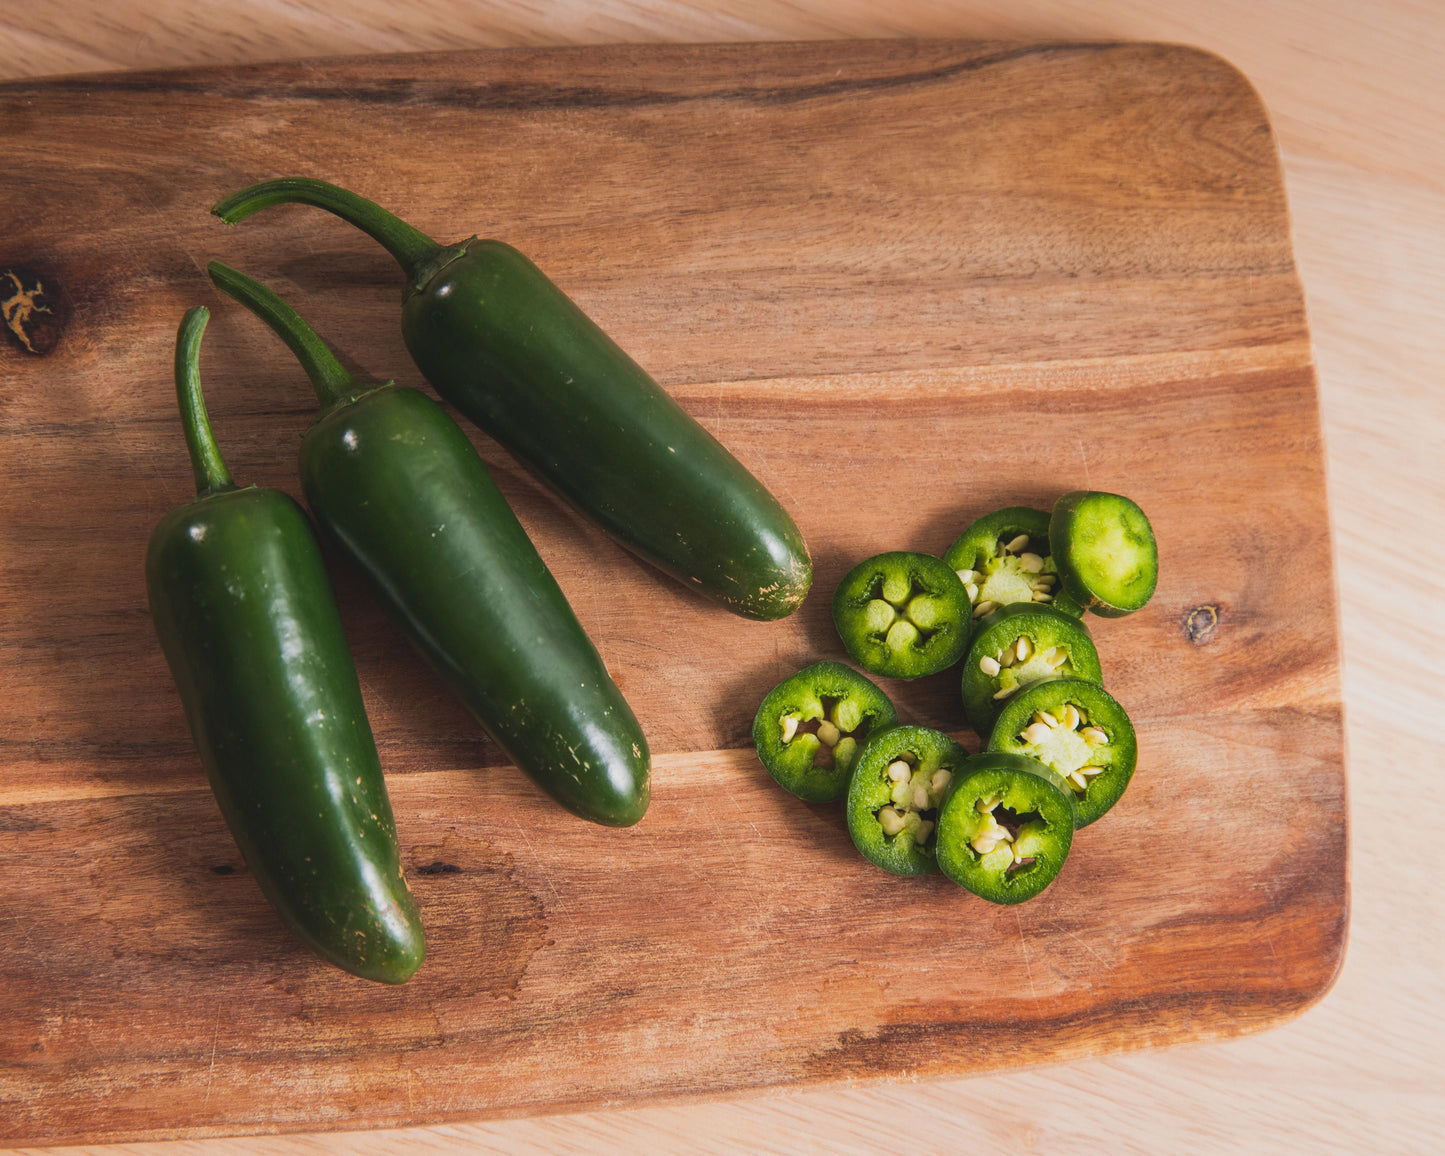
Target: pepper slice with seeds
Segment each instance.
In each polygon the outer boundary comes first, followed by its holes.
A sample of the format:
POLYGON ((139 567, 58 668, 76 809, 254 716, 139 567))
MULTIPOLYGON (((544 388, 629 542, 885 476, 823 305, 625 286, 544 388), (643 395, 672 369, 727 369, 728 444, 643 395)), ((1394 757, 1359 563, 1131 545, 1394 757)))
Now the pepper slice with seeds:
POLYGON ((987 750, 1026 755, 1041 761, 1066 780, 1077 803, 1077 827, 1084 827, 1100 818, 1119 800, 1131 778, 1137 762, 1137 743, 1134 729, 1123 707, 1099 685, 1076 679, 1059 679, 1036 684, 1011 699, 999 714, 987 750))
POLYGON ((969 597, 974 618, 981 618, 999 607, 1021 602, 1049 604, 1073 617, 1082 617, 1083 609, 1059 584, 1059 577, 1049 543, 1050 514, 1030 507, 1010 507, 993 512, 971 524, 950 547, 943 560, 957 572, 969 597))
POLYGON ((1017 603, 989 614, 979 622, 963 666, 962 693, 967 720, 981 738, 987 739, 1005 702, 1027 685, 1051 677, 1070 677, 1101 683, 1102 675, 1098 654, 1087 628, 1081 621, 1043 604, 1017 603))
POLYGON ((858 850, 874 864, 894 874, 910 876, 930 874, 936 870, 935 851, 938 810, 956 774, 968 758, 967 752, 941 731, 906 724, 876 733, 861 749, 855 762, 847 796, 846 811, 850 834, 858 850))
POLYGON ((1149 519, 1132 500, 1113 493, 1078 491, 1063 495, 1055 505, 1049 528, 1049 540, 1065 591, 1082 606, 1103 617, 1120 617, 1141 609, 1151 599, 1157 584, 1158 568, 1157 546, 1149 519))
POLYGON ((832 600, 835 625, 850 656, 868 672, 888 677, 910 679, 936 673, 956 664, 967 646, 970 620, 969 599, 955 571, 942 560, 929 555, 899 551, 876 555, 857 565, 840 583, 832 600))
POLYGON ((897 716, 892 702, 873 682, 841 662, 823 661, 806 668, 779 684, 764 699, 754 719, 753 736, 758 758, 780 786, 807 802, 823 802, 838 799, 847 793, 851 772, 861 744, 874 734, 896 724, 897 716))
POLYGON ((1016 904, 1035 897, 1053 881, 1066 860, 1075 830, 1075 803, 1064 782, 1050 768, 1026 756, 993 752, 968 758, 939 816, 937 863, 945 875, 977 896, 997 904, 1016 904))

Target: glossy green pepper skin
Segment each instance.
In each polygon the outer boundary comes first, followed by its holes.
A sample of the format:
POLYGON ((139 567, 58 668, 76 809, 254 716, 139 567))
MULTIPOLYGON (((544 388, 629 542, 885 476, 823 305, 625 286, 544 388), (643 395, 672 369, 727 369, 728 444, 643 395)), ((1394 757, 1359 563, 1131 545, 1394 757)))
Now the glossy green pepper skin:
POLYGON ((813 580, 811 560, 797 525, 766 489, 522 253, 500 241, 472 239, 443 247, 365 199, 321 181, 289 178, 252 186, 219 203, 213 211, 231 223, 269 205, 296 201, 327 209, 368 232, 396 257, 408 278, 403 297, 403 336, 418 366, 437 391, 624 546, 692 588, 747 618, 779 619, 800 606, 813 580))
POLYGON ((1075 491, 1058 498, 1050 520, 1049 539, 1065 590, 1080 605, 1103 617, 1121 617, 1143 608, 1152 597, 1158 581, 1158 552, 1152 526, 1141 508, 1128 497, 1103 492, 1075 491))
POLYGON ((298 352, 325 407, 301 441, 300 470, 308 504, 323 528, 368 577, 385 607, 510 759, 570 812, 601 825, 626 826, 641 820, 649 802, 649 752, 641 728, 551 574, 465 434, 441 407, 414 389, 356 384, 295 312, 274 294, 246 276, 213 261, 210 272, 217 285, 256 312, 298 352))
POLYGON ((1054 880, 1069 854, 1075 828, 1075 804, 1062 779, 1042 763, 1017 754, 985 753, 966 760, 940 813, 937 840, 937 862, 944 875, 979 897, 996 904, 1012 905, 1034 898, 1054 880))
POLYGON ((872 735, 896 724, 898 715, 891 701, 872 681, 842 663, 829 660, 811 665, 780 683, 764 698, 754 719, 753 738, 759 760, 781 787, 807 802, 827 802, 847 794, 852 767, 860 748, 872 735))
POLYGON ((151 615, 215 796, 252 875, 290 929, 324 959, 358 976, 387 983, 404 983, 424 961, 423 928, 404 877, 390 804, 357 679, 320 552, 308 521, 294 501, 277 490, 234 487, 210 435, 195 360, 208 313, 201 308, 187 313, 178 342, 176 379, 198 484, 198 498, 165 516, 153 532, 145 560, 151 615))

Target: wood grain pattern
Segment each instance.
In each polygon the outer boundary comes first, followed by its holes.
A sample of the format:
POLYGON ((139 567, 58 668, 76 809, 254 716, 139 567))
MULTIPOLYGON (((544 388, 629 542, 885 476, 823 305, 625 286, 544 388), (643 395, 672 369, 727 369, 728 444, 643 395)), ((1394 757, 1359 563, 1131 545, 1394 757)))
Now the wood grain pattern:
MULTIPOLYGON (((1252 89, 1215 57, 1156 45, 899 43, 468 54, 90 78, 0 88, 0 124, 14 155, 0 259, 61 284, 72 318, 46 358, 8 346, 0 392, 5 680, 0 866, 9 880, 0 974, 18 1009, 0 1033, 0 1115, 8 1142, 393 1124, 908 1074, 953 1073, 1236 1033, 1293 1013, 1324 991, 1338 963, 1345 925, 1344 816, 1336 636, 1315 387, 1273 141, 1252 89), (377 197, 442 237, 481 228, 521 246, 786 500, 813 546, 822 593, 860 556, 885 548, 941 549, 979 512, 1084 485, 1130 492, 1154 517, 1165 569, 1149 609, 1096 630, 1110 685, 1138 721, 1145 763, 1119 811, 1084 836, 1056 888, 1019 912, 989 910, 943 883, 892 881, 855 859, 836 813, 781 798, 744 749, 753 706, 773 682, 813 657, 841 654, 819 595, 784 624, 744 624, 656 578, 553 501, 491 445, 477 441, 629 696, 659 753, 653 812, 628 833, 585 828, 531 795, 338 567, 336 577, 434 953, 422 976, 397 993, 363 988, 301 955, 249 885, 201 780, 145 611, 138 564, 151 523, 188 492, 165 367, 176 318, 210 293, 200 267, 213 254, 276 283, 361 366, 416 383, 391 316, 399 278, 368 242, 315 211, 286 209, 228 231, 203 208, 247 180, 303 167, 377 197), (1291 798, 1289 813, 1258 813, 1260 781, 1291 798), (57 906, 56 878, 85 883, 57 906)), ((237 476, 294 490, 294 437, 306 420, 305 389, 287 355, 251 319, 221 308, 203 360, 219 434, 237 476)), ((906 718, 957 729, 952 679, 893 688, 906 718)))

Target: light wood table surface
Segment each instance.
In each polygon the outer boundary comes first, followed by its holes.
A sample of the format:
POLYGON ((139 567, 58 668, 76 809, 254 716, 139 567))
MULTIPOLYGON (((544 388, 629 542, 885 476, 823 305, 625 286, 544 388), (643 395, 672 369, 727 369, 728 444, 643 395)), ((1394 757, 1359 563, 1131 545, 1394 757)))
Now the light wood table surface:
POLYGON ((597 1152, 1165 1152, 1445 1152, 1445 776, 1434 695, 1445 669, 1445 76, 1445 4, 1438 0, 1045 0, 890 0, 724 0, 711 6, 674 0, 426 1, 404 7, 376 0, 231 0, 224 4, 152 0, 76 0, 60 5, 8 5, 0 15, 0 79, 110 69, 234 63, 319 55, 618 41, 800 39, 878 36, 1141 39, 1190 43, 1218 52, 1252 78, 1269 109, 1282 151, 1300 269, 1318 361, 1341 607, 1350 791, 1352 914, 1349 950, 1337 986, 1301 1018, 1257 1037, 960 1081, 835 1089, 722 1103, 628 1109, 552 1118, 383 1132, 50 1150, 256 1153, 597 1152))

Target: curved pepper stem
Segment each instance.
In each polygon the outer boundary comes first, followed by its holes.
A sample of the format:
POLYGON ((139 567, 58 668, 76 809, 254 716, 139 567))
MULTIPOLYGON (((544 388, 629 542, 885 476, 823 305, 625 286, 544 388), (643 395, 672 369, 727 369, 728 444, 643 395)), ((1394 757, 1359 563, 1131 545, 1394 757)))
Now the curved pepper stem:
POLYGON ((402 267, 409 280, 413 280, 445 247, 381 207, 353 192, 320 180, 296 177, 265 181, 240 190, 216 204, 210 211, 228 224, 234 224, 262 209, 279 204, 293 203, 306 204, 326 210, 361 229, 386 248, 402 267))
POLYGON ((175 379, 179 409, 199 496, 235 488, 233 480, 216 443, 205 404, 198 366, 200 344, 210 316, 208 308, 197 306, 186 313, 178 330, 175 357, 175 379))
POLYGON ((212 282, 263 320, 289 347, 308 375, 320 404, 324 408, 345 400, 355 389, 357 382, 316 333, 294 309, 272 291, 248 276, 214 259, 207 267, 212 282))

